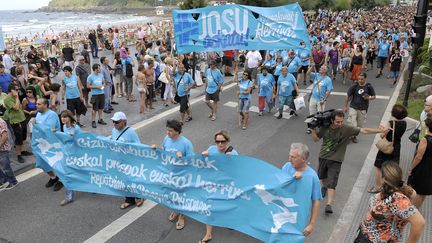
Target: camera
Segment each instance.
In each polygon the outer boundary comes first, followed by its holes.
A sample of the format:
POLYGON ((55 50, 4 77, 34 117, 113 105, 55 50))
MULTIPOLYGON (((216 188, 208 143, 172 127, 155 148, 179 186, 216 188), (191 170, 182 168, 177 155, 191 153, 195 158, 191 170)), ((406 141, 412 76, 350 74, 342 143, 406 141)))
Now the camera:
POLYGON ((334 109, 330 109, 322 112, 318 112, 315 114, 308 116, 305 122, 307 125, 308 129, 313 129, 319 127, 328 127, 330 126, 332 122, 331 120, 334 109))

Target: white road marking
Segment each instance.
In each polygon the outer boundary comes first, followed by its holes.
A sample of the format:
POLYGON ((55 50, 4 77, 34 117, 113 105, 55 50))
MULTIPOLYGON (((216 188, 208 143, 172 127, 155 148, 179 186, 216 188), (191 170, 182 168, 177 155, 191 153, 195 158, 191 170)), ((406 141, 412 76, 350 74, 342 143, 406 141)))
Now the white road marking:
POLYGON ((25 181, 43 172, 42 170, 38 168, 34 168, 21 174, 17 176, 16 177, 16 178, 20 183, 25 181))
POLYGON ((128 226, 150 210, 158 204, 154 202, 147 199, 141 207, 136 207, 132 209, 116 220, 98 232, 90 238, 83 242, 86 243, 102 243, 107 241, 117 234, 122 230, 128 226))
POLYGON ((238 104, 239 103, 230 101, 226 103, 225 102, 224 106, 235 108, 239 107, 238 106, 238 104))
MULTIPOLYGON (((284 105, 283 118, 285 119, 289 119, 291 118, 291 114, 290 116, 289 114, 290 113, 285 111, 290 111, 290 108, 288 106, 284 105)), ((233 108, 237 108, 238 107, 238 103, 231 101, 227 102, 223 105, 225 106, 233 108)), ((257 106, 251 106, 249 110, 250 111, 258 114, 259 110, 257 106)), ((274 115, 274 117, 277 117, 279 114, 277 111, 274 115)))
POLYGON ((256 106, 251 106, 249 109, 249 111, 257 113, 259 112, 259 108, 256 106))
MULTIPOLYGON (((346 96, 347 93, 345 92, 339 92, 333 91, 332 90, 331 95, 342 96, 346 96)), ((376 99, 390 100, 389 99, 391 98, 388 96, 376 95, 376 99)), ((306 89, 299 89, 299 92, 304 93, 310 93, 310 90, 306 89)))

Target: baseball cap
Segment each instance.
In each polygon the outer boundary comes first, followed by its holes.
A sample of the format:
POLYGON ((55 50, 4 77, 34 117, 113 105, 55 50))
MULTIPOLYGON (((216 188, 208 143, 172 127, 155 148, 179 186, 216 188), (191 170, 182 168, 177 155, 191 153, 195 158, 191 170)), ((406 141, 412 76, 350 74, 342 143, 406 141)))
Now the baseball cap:
POLYGON ((116 112, 111 119, 112 120, 114 121, 127 120, 127 119, 126 115, 122 112, 116 112))

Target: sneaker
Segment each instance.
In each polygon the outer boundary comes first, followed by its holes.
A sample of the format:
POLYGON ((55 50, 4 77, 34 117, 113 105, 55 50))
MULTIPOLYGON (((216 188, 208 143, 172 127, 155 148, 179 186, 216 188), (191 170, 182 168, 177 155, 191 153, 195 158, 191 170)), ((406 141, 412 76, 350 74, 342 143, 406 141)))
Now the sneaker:
POLYGON ((96 122, 94 121, 92 121, 92 128, 97 128, 96 122))
POLYGON ((104 113, 110 114, 112 112, 108 110, 103 110, 104 113))
POLYGON ((107 125, 106 121, 105 123, 101 118, 99 121, 98 119, 98 124, 105 125, 107 125))
POLYGON ((311 134, 312 133, 312 129, 308 128, 306 131, 306 134, 311 134))
POLYGON ((322 197, 325 198, 327 190, 327 188, 325 187, 321 187, 321 189, 322 197))
POLYGON ((353 143, 358 143, 358 141, 356 137, 357 136, 353 136, 351 139, 353 143))
POLYGON ((325 209, 325 213, 330 214, 334 213, 333 212, 331 205, 327 204, 329 205, 326 205, 325 209))
POLYGON ((296 112, 293 110, 290 111, 290 116, 294 116, 292 115, 298 116, 296 112))
POLYGON ((53 191, 58 191, 63 188, 63 183, 61 181, 57 181, 54 186, 53 191))
POLYGON ((46 189, 47 188, 51 187, 58 182, 59 178, 57 176, 55 179, 51 179, 50 177, 50 179, 45 185, 46 189))
POLYGON ((118 105, 119 103, 115 101, 112 101, 111 104, 118 105))
POLYGON ((188 119, 187 117, 185 121, 188 122, 192 121, 192 117, 188 117, 188 119))
POLYGON ((261 111, 257 114, 260 116, 264 115, 263 114, 263 112, 261 111))
POLYGON ((84 125, 79 122, 75 123, 81 128, 86 126, 84 125))
POLYGON ((112 111, 115 109, 112 107, 111 107, 107 110, 112 111))
POLYGON ((9 183, 9 184, 6 188, 5 186, 5 190, 9 190, 14 188, 14 187, 18 185, 18 182, 14 183, 16 184, 9 183))
POLYGON ((25 160, 22 155, 18 155, 17 158, 18 163, 25 163, 25 160))
POLYGON ((0 185, 0 191, 4 190, 8 187, 10 183, 8 182, 6 182, 0 185))
POLYGON ((29 156, 33 155, 33 153, 28 151, 22 151, 21 154, 23 156, 29 156))
POLYGON ((73 200, 68 201, 70 200, 62 200, 60 204, 60 206, 64 206, 68 204, 73 202, 73 200))
POLYGON ((375 77, 378 78, 382 75, 380 74, 379 74, 375 77))
POLYGON ((277 117, 277 119, 281 119, 282 118, 282 114, 279 114, 277 117))

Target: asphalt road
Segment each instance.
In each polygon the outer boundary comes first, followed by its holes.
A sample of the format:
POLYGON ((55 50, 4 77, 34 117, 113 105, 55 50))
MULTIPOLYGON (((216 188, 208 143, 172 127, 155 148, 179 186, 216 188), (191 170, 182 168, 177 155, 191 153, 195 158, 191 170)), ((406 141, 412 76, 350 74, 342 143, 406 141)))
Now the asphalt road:
MULTIPOLYGON (((153 208, 149 201, 143 206, 148 208, 120 210, 119 207, 124 198, 78 192, 73 203, 64 207, 59 205, 64 195, 63 191, 55 192, 43 186, 49 178, 42 172, 22 182, 13 190, 0 192, 0 238, 13 242, 81 242, 91 239, 87 242, 186 242, 197 242, 205 234, 205 225, 188 218, 184 230, 177 231, 174 224, 168 221, 169 209, 158 205, 153 208), (132 216, 141 215, 134 221, 132 216)), ((287 161, 290 143, 302 142, 307 144, 311 151, 310 166, 317 170, 320 143, 313 143, 312 139, 305 132, 306 127, 304 120, 308 113, 307 109, 300 111, 298 117, 278 120, 271 114, 267 113, 260 118, 256 112, 251 112, 250 124, 247 130, 241 130, 238 126, 237 110, 233 106, 237 101, 235 93, 237 89, 233 87, 222 92, 217 121, 213 122, 207 118, 208 107, 201 100, 193 105, 193 121, 184 125, 183 134, 193 142, 196 153, 200 153, 213 143, 212 134, 221 128, 230 131, 232 139, 231 143, 239 153, 261 159, 279 168, 287 161)), ((324 201, 313 233, 306 242, 322 242, 329 237, 356 180, 373 140, 374 135, 360 135, 358 144, 350 144, 343 164, 336 195, 333 215, 324 215, 324 201)), ((141 116, 138 112, 138 103, 128 103, 122 100, 116 110, 123 110, 129 117, 129 125, 145 120, 158 113, 161 118, 136 130, 144 144, 160 144, 165 134, 165 120, 179 117, 177 111, 164 116, 162 112, 172 108, 160 108, 152 114, 141 116)), ((375 79, 375 72, 369 72, 369 81, 375 88, 377 94, 383 96, 371 103, 366 126, 377 127, 393 90, 386 78, 375 79)), ((260 242, 250 237, 229 229, 215 228, 212 242, 260 242)), ((327 104, 327 108, 342 108, 344 95, 332 95, 327 104)), ((343 85, 339 79, 334 84, 336 92, 346 92, 349 86, 343 85)), ((107 126, 96 129, 99 133, 108 134, 111 127, 107 126)), ((255 91, 252 104, 257 105, 257 93, 255 91)), ((258 175, 259 171, 247 171, 258 175)), ((301 84, 300 88, 304 89, 307 87, 301 84)), ((92 130, 88 126, 85 130, 92 130)), ((199 88, 195 93, 200 93, 199 88)))

